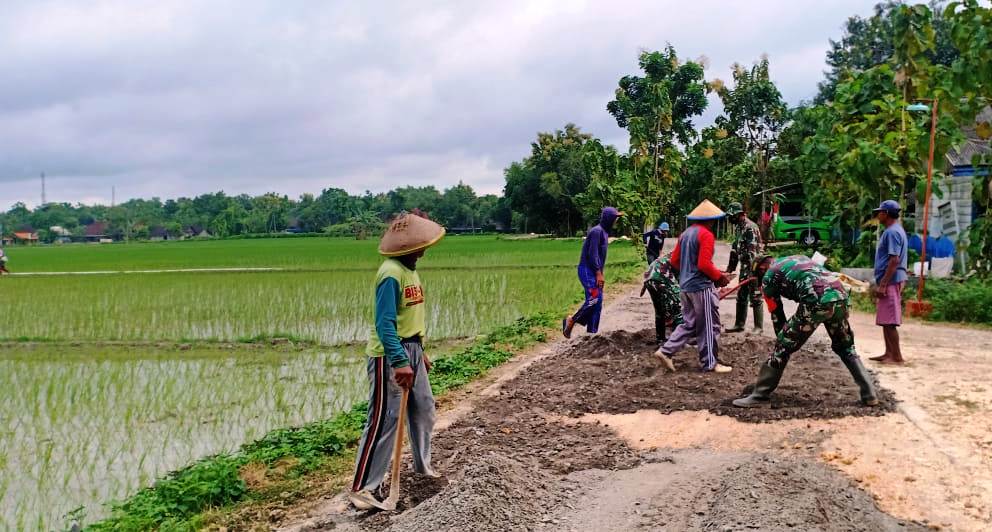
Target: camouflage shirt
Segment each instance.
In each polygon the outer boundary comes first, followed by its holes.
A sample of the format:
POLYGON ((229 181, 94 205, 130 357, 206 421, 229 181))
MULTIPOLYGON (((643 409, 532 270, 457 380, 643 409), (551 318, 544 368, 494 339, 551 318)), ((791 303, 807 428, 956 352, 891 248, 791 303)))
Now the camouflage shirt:
POLYGON ((734 271, 739 260, 742 267, 749 270, 751 263, 760 251, 761 243, 760 229, 756 223, 744 216, 743 221, 737 228, 737 236, 731 246, 732 250, 730 261, 727 271, 734 271))
POLYGON ((646 280, 648 282, 655 283, 667 290, 672 291, 677 294, 680 292, 678 280, 669 266, 670 254, 669 253, 652 262, 649 266, 648 273, 646 280))
POLYGON ((823 305, 848 299, 848 295, 837 275, 812 262, 812 260, 802 254, 776 259, 769 268, 762 280, 762 290, 766 299, 776 301, 783 297, 807 305, 823 305))

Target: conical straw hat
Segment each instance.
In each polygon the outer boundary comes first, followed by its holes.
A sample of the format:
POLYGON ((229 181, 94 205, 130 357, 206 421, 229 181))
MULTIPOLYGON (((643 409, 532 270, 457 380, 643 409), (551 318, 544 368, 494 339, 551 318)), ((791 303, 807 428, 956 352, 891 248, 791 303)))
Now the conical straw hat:
POLYGON ((409 254, 429 247, 441 240, 445 234, 445 229, 438 224, 428 219, 412 213, 404 212, 397 216, 391 223, 380 241, 379 253, 388 257, 394 257, 409 254))
POLYGON ((714 204, 708 200, 704 200, 687 216, 687 220, 698 221, 714 220, 724 217, 725 213, 714 204))

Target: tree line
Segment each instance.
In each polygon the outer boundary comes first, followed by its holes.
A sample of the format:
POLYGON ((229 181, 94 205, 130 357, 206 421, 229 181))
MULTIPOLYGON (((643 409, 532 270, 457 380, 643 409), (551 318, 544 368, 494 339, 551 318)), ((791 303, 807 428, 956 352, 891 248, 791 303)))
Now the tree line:
POLYGON ((30 209, 20 202, 0 215, 0 220, 5 236, 20 230, 35 231, 41 241, 51 241, 60 236, 50 228, 58 227, 75 236, 84 236, 88 224, 102 222, 106 236, 122 239, 144 239, 156 233, 177 237, 185 233, 205 231, 213 236, 224 237, 239 235, 284 232, 299 232, 367 236, 381 231, 386 220, 395 213, 420 209, 449 228, 482 231, 502 230, 510 226, 511 214, 505 200, 493 194, 478 195, 469 185, 460 182, 442 191, 433 186, 407 186, 376 194, 353 195, 340 188, 325 188, 319 195, 303 194, 297 200, 273 192, 257 196, 241 195, 233 196, 219 192, 175 199, 132 199, 114 206, 50 203, 30 209))

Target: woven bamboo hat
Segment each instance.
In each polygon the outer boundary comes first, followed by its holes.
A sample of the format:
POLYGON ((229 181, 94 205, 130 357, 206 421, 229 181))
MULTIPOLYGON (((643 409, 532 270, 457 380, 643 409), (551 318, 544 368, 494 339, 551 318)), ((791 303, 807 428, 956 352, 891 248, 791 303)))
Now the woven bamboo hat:
POLYGON ((389 257, 401 256, 425 249, 435 244, 443 238, 446 231, 442 226, 422 216, 405 211, 392 220, 387 230, 380 241, 379 254, 389 257))
POLYGON ((688 220, 695 221, 715 220, 724 217, 725 213, 714 204, 708 200, 703 200, 696 208, 691 211, 687 217, 688 220))

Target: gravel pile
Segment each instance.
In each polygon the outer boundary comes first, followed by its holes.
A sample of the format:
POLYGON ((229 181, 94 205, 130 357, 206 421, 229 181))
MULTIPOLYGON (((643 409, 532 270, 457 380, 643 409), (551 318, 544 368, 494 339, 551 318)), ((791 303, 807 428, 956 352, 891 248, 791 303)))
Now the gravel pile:
POLYGON ((548 513, 555 508, 556 492, 555 483, 547 474, 527 469, 513 460, 493 454, 478 462, 468 465, 464 470, 461 480, 452 482, 435 496, 399 516, 388 530, 392 532, 410 532, 464 530, 475 532, 532 530, 539 525, 548 513))

